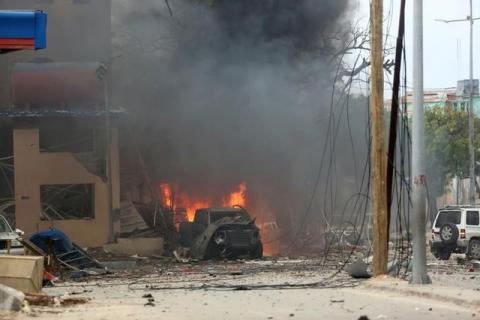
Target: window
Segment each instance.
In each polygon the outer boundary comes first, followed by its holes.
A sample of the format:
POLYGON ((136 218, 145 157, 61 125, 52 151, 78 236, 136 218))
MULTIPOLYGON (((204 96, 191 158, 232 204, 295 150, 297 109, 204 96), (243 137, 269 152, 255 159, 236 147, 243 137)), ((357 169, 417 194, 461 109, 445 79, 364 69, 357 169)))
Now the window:
POLYGON ((204 211, 197 211, 195 214, 194 223, 196 223, 204 225, 208 224, 207 218, 208 220, 207 212, 203 210, 204 211))
POLYGON ((478 211, 467 211, 466 222, 467 225, 474 225, 478 226, 480 224, 479 213, 478 211))
POLYGON ((446 223, 460 224, 461 216, 461 215, 460 211, 441 211, 438 215, 435 225, 436 228, 440 228, 442 226, 446 223))
POLYGON ((70 184, 68 185, 60 184, 58 185, 40 185, 40 191, 41 205, 42 209, 41 216, 41 220, 67 220, 92 219, 95 217, 94 212, 94 184, 70 184))
POLYGON ((69 152, 73 153, 90 152, 94 151, 94 138, 95 134, 93 129, 77 129, 71 130, 55 127, 48 127, 44 128, 40 128, 39 133, 40 152, 69 152))

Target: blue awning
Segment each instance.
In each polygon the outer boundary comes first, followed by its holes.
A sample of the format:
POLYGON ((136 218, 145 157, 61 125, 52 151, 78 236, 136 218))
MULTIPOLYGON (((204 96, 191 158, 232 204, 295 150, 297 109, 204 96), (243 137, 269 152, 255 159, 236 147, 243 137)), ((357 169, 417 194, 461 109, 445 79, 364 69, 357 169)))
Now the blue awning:
POLYGON ((46 48, 46 37, 47 15, 44 11, 0 11, 0 49, 42 49, 46 48))

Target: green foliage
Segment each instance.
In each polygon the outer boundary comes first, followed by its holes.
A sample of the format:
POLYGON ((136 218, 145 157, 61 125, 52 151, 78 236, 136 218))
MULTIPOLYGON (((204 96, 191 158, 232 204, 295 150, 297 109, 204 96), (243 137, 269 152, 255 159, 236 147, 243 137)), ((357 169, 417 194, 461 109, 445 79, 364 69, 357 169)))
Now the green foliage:
MULTIPOLYGON (((463 178, 468 176, 469 168, 468 133, 468 114, 463 111, 446 110, 442 108, 434 108, 425 110, 425 125, 427 161, 427 169, 429 178, 440 183, 440 187, 444 187, 448 179, 456 175, 463 178)), ((478 150, 480 139, 479 130, 476 130, 475 141, 476 150, 478 150)), ((475 127, 478 128, 480 124, 480 119, 475 118, 475 127)))

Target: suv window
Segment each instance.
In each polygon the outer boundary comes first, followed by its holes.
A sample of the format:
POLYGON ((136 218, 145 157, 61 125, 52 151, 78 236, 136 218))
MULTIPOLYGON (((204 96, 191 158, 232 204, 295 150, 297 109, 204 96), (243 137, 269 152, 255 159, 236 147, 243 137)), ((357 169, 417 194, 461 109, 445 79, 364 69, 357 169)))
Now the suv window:
POLYGON ((204 210, 200 211, 200 210, 196 212, 194 220, 194 223, 203 224, 201 225, 206 225, 208 224, 208 220, 207 211, 204 210))
POLYGON ((436 228, 440 228, 443 224, 447 223, 460 224, 461 218, 461 212, 459 211, 448 211, 444 210, 446 211, 440 211, 437 217, 437 219, 435 225, 436 228))
POLYGON ((480 222, 479 216, 479 212, 477 211, 467 211, 466 220, 466 224, 469 225, 476 225, 478 226, 480 222))

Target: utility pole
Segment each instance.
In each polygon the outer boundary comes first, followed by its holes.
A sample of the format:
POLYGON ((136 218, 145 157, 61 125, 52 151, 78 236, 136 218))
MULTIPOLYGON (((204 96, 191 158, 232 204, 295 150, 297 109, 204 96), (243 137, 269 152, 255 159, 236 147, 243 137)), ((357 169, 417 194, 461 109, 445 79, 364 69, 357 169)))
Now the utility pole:
POLYGON ((413 104, 412 127, 412 197, 413 215, 411 223, 413 247, 413 263, 411 284, 425 284, 432 283, 427 273, 426 260, 426 223, 425 219, 426 207, 426 183, 424 129, 423 72, 423 0, 415 0, 413 12, 413 104))
POLYGON ((468 137, 469 145, 469 191, 468 198, 471 205, 475 204, 475 179, 476 181, 475 172, 475 152, 474 139, 475 135, 474 120, 475 115, 473 102, 474 94, 473 67, 473 31, 474 21, 480 19, 480 18, 473 18, 473 7, 472 0, 469 0, 469 15, 464 19, 445 20, 441 19, 435 19, 438 21, 447 23, 456 22, 463 22, 468 21, 470 25, 469 36, 470 34, 469 59, 469 98, 468 121, 469 139, 468 137))
POLYGON ((373 229, 373 270, 374 276, 387 274, 388 250, 387 190, 386 183, 386 158, 384 128, 384 107, 383 84, 384 80, 383 75, 383 0, 372 0, 371 5, 370 23, 371 25, 371 100, 370 111, 372 126, 372 145, 371 154, 373 181, 372 187, 373 229))
POLYGON ((108 225, 108 242, 112 244, 115 240, 114 229, 113 194, 112 173, 111 140, 111 130, 110 107, 110 65, 102 64, 96 69, 97 78, 103 81, 104 87, 104 109, 105 139, 105 181, 107 188, 107 203, 108 225))
POLYGON ((111 133, 110 108, 110 84, 109 86, 110 78, 109 70, 107 70, 106 78, 104 83, 105 89, 105 126, 106 154, 105 158, 106 164, 106 180, 108 193, 107 194, 107 206, 109 221, 109 230, 108 239, 109 243, 115 242, 114 227, 113 197, 113 193, 112 174, 112 164, 111 149, 112 145, 111 140, 112 140, 111 133))

